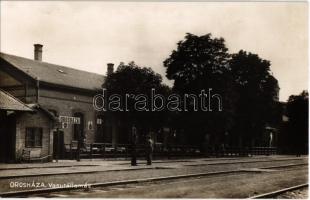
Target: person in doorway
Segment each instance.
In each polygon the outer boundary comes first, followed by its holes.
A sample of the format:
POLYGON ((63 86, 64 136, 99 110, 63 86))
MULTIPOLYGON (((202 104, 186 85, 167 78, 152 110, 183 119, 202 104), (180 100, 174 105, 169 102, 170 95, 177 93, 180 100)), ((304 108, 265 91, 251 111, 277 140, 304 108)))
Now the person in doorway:
POLYGON ((152 161, 153 147, 154 149, 153 145, 154 147, 153 140, 151 138, 150 134, 148 137, 147 135, 146 146, 146 155, 147 165, 151 165, 152 163, 152 161))

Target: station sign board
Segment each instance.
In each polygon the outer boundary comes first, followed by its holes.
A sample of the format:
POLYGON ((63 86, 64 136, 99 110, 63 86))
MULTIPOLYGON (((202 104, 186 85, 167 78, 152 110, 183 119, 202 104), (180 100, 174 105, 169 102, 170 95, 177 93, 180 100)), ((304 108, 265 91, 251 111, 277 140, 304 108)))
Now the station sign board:
POLYGON ((58 125, 58 127, 63 129, 68 128, 70 124, 80 124, 80 119, 79 117, 63 116, 59 116, 58 119, 57 127, 58 125))
POLYGON ((80 118, 78 117, 62 116, 59 116, 59 122, 63 123, 72 124, 80 124, 80 118))

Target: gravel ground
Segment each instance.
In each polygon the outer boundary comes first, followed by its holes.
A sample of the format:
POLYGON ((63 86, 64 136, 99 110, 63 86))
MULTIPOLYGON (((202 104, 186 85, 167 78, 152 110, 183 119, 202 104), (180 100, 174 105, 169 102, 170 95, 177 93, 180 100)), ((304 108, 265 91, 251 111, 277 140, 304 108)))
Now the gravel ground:
POLYGON ((281 199, 308 199, 309 194, 308 193, 308 188, 304 188, 302 189, 296 190, 284 193, 280 195, 274 198, 281 199))
MULTIPOLYGON (((86 192, 82 190, 78 191, 65 192, 42 195, 38 195, 45 197, 69 197, 73 198, 77 197, 81 198, 85 197, 90 198, 98 198, 96 197, 105 198, 247 198, 259 194, 273 191, 283 187, 288 187, 296 184, 300 184, 306 182, 308 178, 303 174, 307 173, 307 168, 292 171, 288 171, 284 174, 280 171, 269 173, 264 173, 260 174, 254 173, 249 173, 217 176, 213 177, 206 177, 176 180, 172 181, 158 181, 150 183, 144 183, 121 186, 114 186, 106 188, 95 188, 86 192)), ((305 198, 304 194, 297 197, 305 198)))
MULTIPOLYGON (((191 166, 177 165, 180 167, 169 169, 160 169, 160 168, 132 170, 128 171, 117 171, 111 172, 107 171, 94 173, 80 174, 57 175, 38 177, 28 177, 18 178, 4 179, 0 179, 0 186, 1 184, 0 192, 9 191, 36 189, 38 183, 40 188, 44 188, 40 186, 48 187, 49 183, 64 184, 68 183, 79 184, 105 182, 125 180, 138 179, 146 178, 167 176, 188 174, 201 173, 220 171, 236 170, 241 169, 257 168, 288 164, 305 163, 301 161, 287 161, 273 162, 268 163, 244 163, 220 165, 200 166, 191 166), (10 187, 12 184, 12 182, 23 183, 30 183, 34 182, 36 186, 34 188, 31 183, 31 187, 10 187)), ((163 167, 166 165, 158 164, 157 167, 163 167)))
MULTIPOLYGON (((253 170, 253 169, 292 164, 301 164, 308 163, 307 158, 296 160, 296 157, 292 157, 288 160, 273 160, 275 157, 261 157, 259 158, 246 158, 228 159, 226 160, 222 158, 218 159, 214 158, 206 159, 190 159, 190 162, 158 162, 153 164, 152 168, 146 169, 144 164, 136 167, 131 167, 123 161, 107 162, 97 161, 92 163, 100 166, 77 166, 62 168, 46 168, 40 169, 36 168, 32 169, 15 170, 5 170, 1 171, 2 175, 9 174, 17 175, 26 174, 37 174, 49 172, 64 172, 101 170, 101 172, 82 174, 53 175, 45 176, 14 178, 0 178, 0 192, 36 189, 48 187, 48 183, 62 184, 71 183, 75 184, 96 183, 147 178, 167 176, 201 173, 244 169, 253 170), (36 183, 35 187, 10 187, 15 183, 36 183), (256 161, 267 160, 271 162, 243 163, 234 163, 232 162, 247 161, 256 161), (136 169, 138 170, 109 171, 105 171, 113 169, 136 169), (230 164, 220 164, 223 162, 230 162, 230 164), (195 166, 187 166, 190 164, 199 164, 195 166), (217 163, 219 164, 205 165, 210 163, 217 163)), ((277 172, 280 170, 284 174, 301 171, 299 176, 299 179, 307 178, 307 165, 287 168, 282 168, 277 170, 270 170, 270 172, 277 172)), ((264 175, 265 171, 261 173, 249 173, 249 177, 253 174, 260 175, 264 175)), ((291 179, 297 181, 293 176, 291 179)), ((286 158, 280 157, 279 159, 284 159, 286 158)))

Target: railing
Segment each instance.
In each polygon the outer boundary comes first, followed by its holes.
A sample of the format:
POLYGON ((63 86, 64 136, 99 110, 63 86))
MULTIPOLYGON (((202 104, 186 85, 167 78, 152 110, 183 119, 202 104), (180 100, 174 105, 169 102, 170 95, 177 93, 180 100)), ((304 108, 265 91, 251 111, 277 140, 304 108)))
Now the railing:
MULTIPOLYGON (((165 147, 161 144, 155 144, 154 146, 153 157, 161 158, 184 157, 206 156, 211 157, 245 156, 260 155, 272 155, 277 154, 277 148, 273 147, 266 147, 238 148, 234 147, 226 148, 208 148, 203 152, 201 152, 199 147, 195 146, 187 145, 172 145, 165 147)), ((101 143, 88 143, 80 147, 80 157, 83 158, 129 158, 131 155, 132 148, 130 144, 123 144, 101 143)), ((78 147, 77 143, 78 142, 74 141, 70 144, 65 144, 65 157, 72 159, 76 158, 78 147)), ((146 147, 142 144, 138 144, 136 147, 136 153, 137 157, 145 157, 145 151, 146 147)))
POLYGON ((212 149, 208 149, 205 151, 205 155, 210 156, 244 156, 263 155, 273 155, 277 154, 277 148, 275 147, 245 147, 241 148, 235 147, 232 147, 228 148, 224 148, 212 149))
MULTIPOLYGON (((117 157, 129 158, 131 155, 132 148, 130 144, 122 144, 102 143, 88 143, 81 146, 80 149, 80 157, 83 158, 119 158, 117 157)), ((164 147, 161 145, 155 144, 154 146, 153 157, 168 157, 168 158, 176 156, 193 156, 201 154, 197 146, 181 145, 172 145, 168 147, 164 147)), ((72 159, 76 158, 77 153, 78 149, 78 145, 76 141, 72 141, 72 144, 65 144, 65 150, 64 154, 66 158, 72 159)), ((145 151, 146 147, 142 144, 138 144, 136 147, 136 155, 139 157, 145 157, 145 151)))

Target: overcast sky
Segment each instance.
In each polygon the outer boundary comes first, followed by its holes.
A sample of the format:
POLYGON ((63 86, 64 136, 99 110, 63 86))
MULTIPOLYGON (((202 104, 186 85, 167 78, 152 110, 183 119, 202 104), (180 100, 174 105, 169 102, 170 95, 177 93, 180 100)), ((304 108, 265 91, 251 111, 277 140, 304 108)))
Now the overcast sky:
MULTIPOLYGON (((155 71, 165 76, 165 69, 162 63, 169 56, 179 40, 182 40, 187 32, 199 35, 210 33, 216 37, 224 37, 230 52, 235 53, 242 49, 258 54, 263 58, 271 61, 272 65, 271 69, 275 77, 279 80, 281 101, 286 101, 289 95, 298 94, 303 90, 308 88, 308 12, 307 3, 289 3, 285 2, 277 3, 252 3, 228 2, 224 3, 200 2, 113 2, 95 1, 91 2, 71 1, 60 1, 54 2, 50 1, 1 1, 1 52, 12 54, 24 57, 33 58, 33 43, 43 43, 43 61, 58 64, 102 74, 106 74, 106 63, 112 62, 117 65, 122 61, 126 63, 133 60, 139 65, 152 67, 155 71)), ((168 80, 164 78, 165 83, 171 85, 168 80)))

